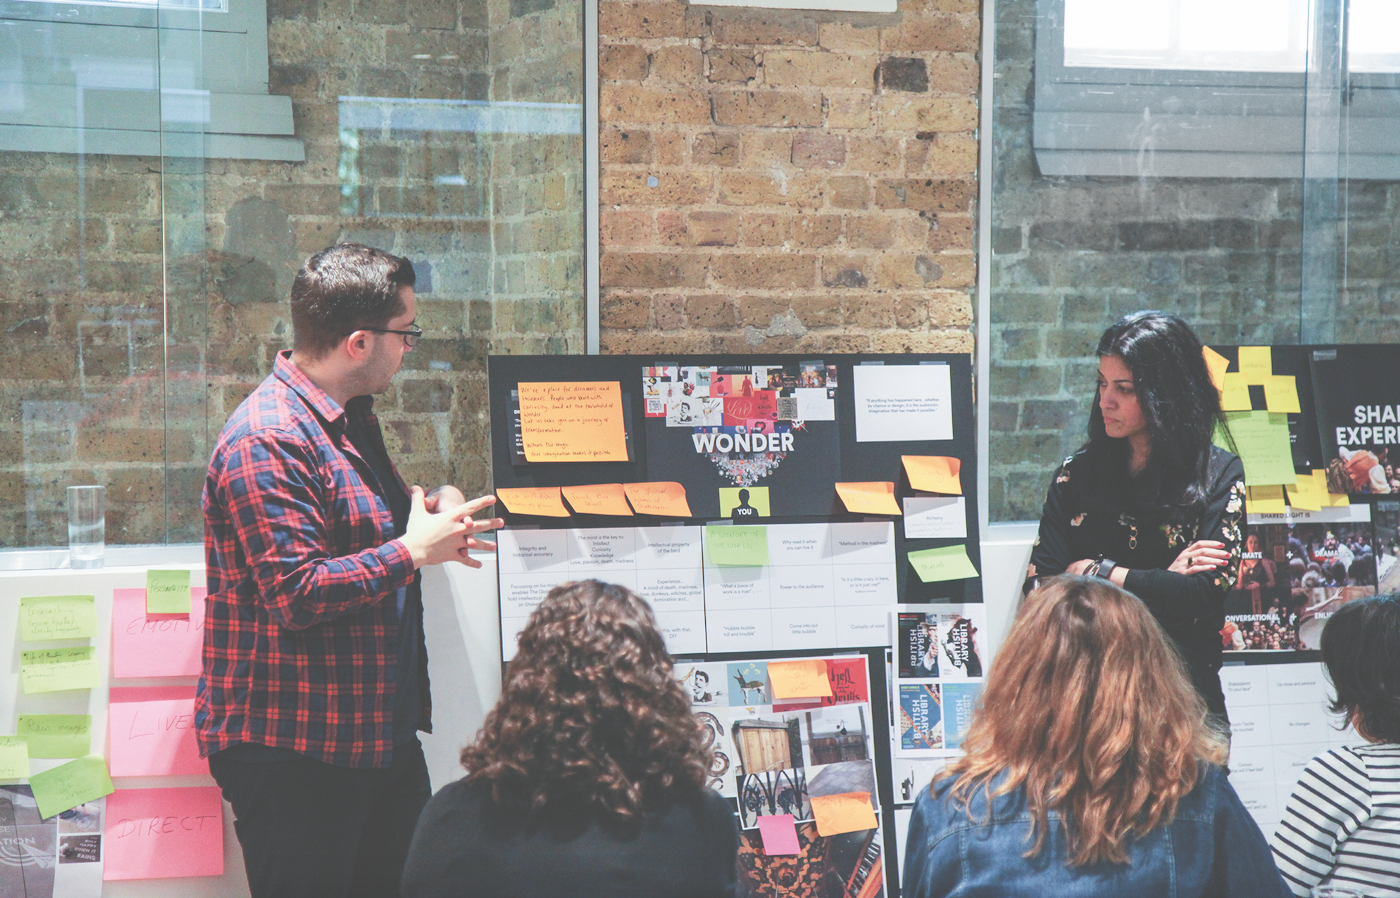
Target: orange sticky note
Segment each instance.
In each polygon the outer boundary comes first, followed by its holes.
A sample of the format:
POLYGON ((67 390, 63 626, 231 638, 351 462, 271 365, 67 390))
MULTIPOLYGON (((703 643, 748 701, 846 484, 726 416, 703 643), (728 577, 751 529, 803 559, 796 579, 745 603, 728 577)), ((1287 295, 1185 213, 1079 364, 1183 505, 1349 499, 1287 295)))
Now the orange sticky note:
POLYGON ((872 829, 878 825, 868 792, 851 792, 832 795, 810 797, 810 804, 819 836, 829 836, 872 829))
POLYGON ((526 460, 533 462, 588 462, 628 460, 620 383, 614 381, 599 382, 562 382, 518 383, 518 392, 522 438, 526 460))
POLYGON ((624 484, 625 494, 633 509, 638 513, 658 516, 691 517, 684 486, 675 482, 648 482, 624 484))
POLYGON ((1203 346, 1202 352, 1212 382, 1218 390, 1223 390, 1223 376, 1228 368, 1229 360, 1208 346, 1203 346))
POLYGON ((835 488, 848 512, 887 515, 902 515, 901 509, 894 497, 894 484, 890 482, 852 482, 848 483, 836 483, 835 488))
POLYGON ((555 517, 569 517, 569 512, 563 504, 559 487, 541 487, 537 488, 501 488, 496 491, 496 495, 509 511, 515 514, 525 514, 555 517))
POLYGON ((562 488, 563 496, 576 513, 583 513, 605 515, 633 515, 632 508, 628 505, 624 488, 621 484, 599 484, 580 486, 566 486, 562 488))
POLYGON ((775 699, 800 699, 825 697, 833 695, 827 672, 827 666, 824 658, 815 660, 771 661, 767 664, 770 685, 775 699))
POLYGON ((954 457, 934 456, 906 456, 902 459, 912 487, 917 490, 954 495, 963 495, 959 476, 961 464, 960 459, 954 457))

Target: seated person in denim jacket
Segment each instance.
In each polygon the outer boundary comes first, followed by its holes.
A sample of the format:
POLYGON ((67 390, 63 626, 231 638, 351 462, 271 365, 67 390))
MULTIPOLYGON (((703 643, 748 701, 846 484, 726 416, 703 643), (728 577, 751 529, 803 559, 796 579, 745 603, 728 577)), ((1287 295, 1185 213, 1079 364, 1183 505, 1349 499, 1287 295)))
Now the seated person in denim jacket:
POLYGON ((1028 596, 992 666, 961 757, 917 798, 908 835, 902 893, 908 898, 944 896, 1033 896, 1193 898, 1197 896, 1285 898, 1288 894, 1263 836, 1220 769, 1227 750, 1223 735, 1207 726, 1206 708, 1157 622, 1138 599, 1104 580, 1063 575, 1046 581, 1028 596))

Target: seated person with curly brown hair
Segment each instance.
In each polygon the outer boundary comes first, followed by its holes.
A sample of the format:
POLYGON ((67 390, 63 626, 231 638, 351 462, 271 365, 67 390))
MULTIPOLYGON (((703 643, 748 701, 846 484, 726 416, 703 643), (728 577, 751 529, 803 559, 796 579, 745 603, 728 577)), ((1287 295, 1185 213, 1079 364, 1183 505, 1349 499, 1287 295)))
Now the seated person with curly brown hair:
POLYGON ((711 758, 647 603, 625 588, 592 580, 556 586, 542 601, 519 636, 518 652, 507 668, 500 698, 461 760, 469 775, 443 788, 426 806, 413 837, 401 892, 409 898, 488 896, 492 898, 729 898, 735 894, 738 829, 731 805, 704 785, 711 758))

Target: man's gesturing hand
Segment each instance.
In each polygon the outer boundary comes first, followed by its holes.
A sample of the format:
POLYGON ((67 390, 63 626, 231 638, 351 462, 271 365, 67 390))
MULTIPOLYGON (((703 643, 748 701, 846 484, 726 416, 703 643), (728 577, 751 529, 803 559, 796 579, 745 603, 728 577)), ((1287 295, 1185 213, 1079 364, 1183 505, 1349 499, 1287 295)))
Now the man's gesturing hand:
POLYGON ((470 549, 494 551, 494 543, 477 539, 475 534, 499 528, 505 523, 499 518, 476 521, 471 515, 494 504, 496 497, 487 495, 468 502, 454 503, 443 500, 447 497, 437 496, 431 512, 425 502, 422 487, 414 486, 411 490, 412 505, 405 533, 401 539, 412 555, 415 568, 451 561, 458 561, 472 567, 480 567, 481 563, 467 556, 470 549))

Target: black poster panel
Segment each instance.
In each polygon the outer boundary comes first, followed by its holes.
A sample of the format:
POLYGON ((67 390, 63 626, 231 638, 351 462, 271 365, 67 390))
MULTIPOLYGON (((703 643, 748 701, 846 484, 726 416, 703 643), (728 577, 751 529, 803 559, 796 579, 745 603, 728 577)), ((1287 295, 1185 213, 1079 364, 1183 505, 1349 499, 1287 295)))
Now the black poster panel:
POLYGON ((1312 384, 1317 409, 1316 426, 1330 487, 1354 494, 1388 494, 1400 492, 1400 406, 1400 346, 1385 345, 1307 347, 1311 362, 1312 384))

